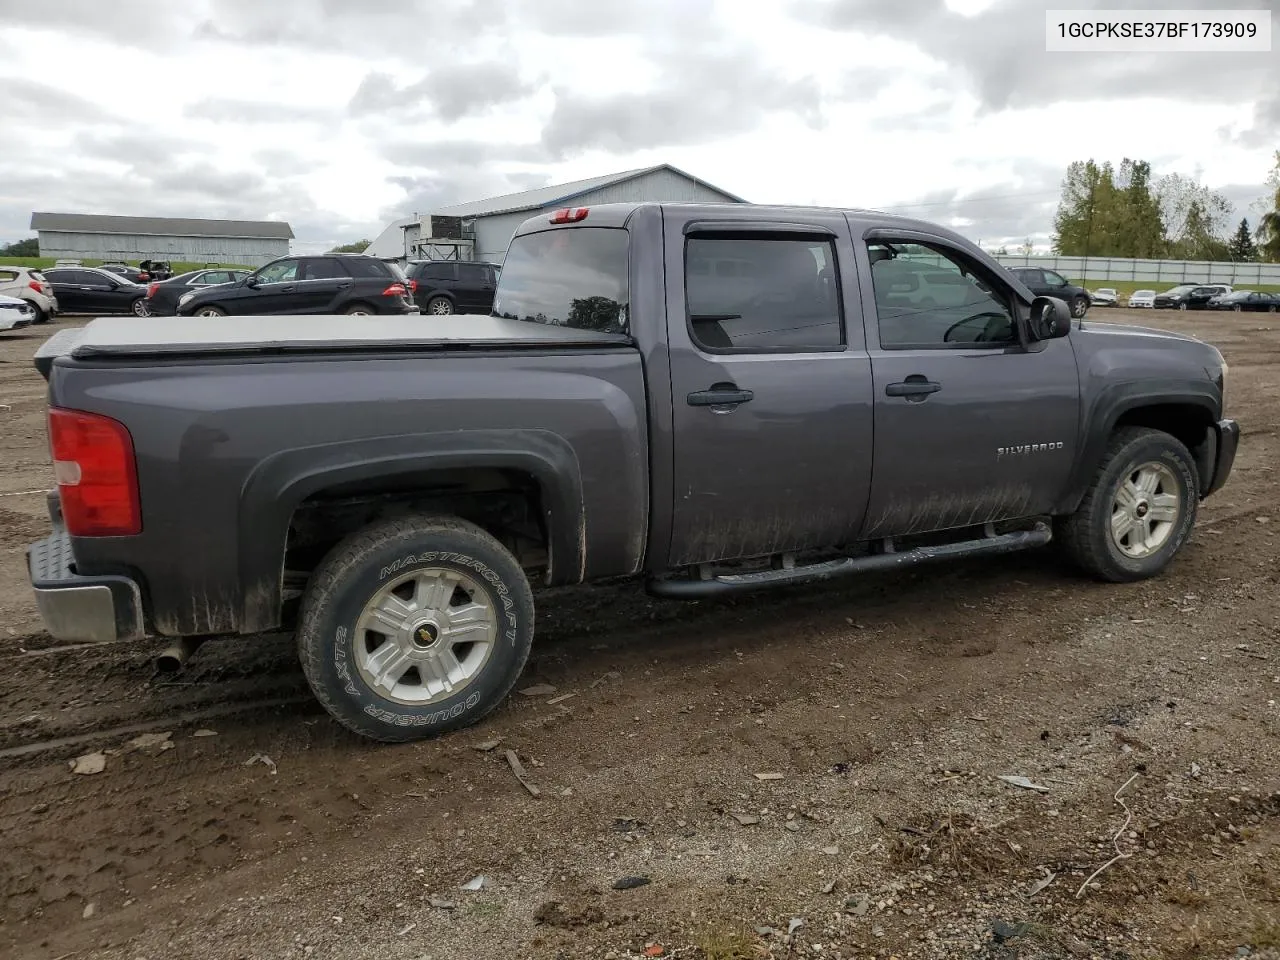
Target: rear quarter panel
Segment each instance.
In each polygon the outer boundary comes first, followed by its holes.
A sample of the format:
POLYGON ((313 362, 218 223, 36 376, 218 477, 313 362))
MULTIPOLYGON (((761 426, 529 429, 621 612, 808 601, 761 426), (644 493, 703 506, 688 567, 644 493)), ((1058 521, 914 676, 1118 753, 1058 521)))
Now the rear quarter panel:
POLYGON ((631 349, 433 354, 324 359, 313 357, 134 364, 57 360, 50 383, 51 403, 115 417, 130 427, 137 456, 144 533, 132 538, 75 538, 76 566, 84 573, 127 573, 140 580, 154 630, 170 635, 246 632, 278 626, 281 570, 288 523, 296 504, 334 477, 372 469, 395 470, 453 456, 456 466, 475 461, 529 463, 562 485, 549 521, 562 549, 553 552, 554 583, 634 573, 642 562, 649 505, 644 383, 640 355, 631 349))

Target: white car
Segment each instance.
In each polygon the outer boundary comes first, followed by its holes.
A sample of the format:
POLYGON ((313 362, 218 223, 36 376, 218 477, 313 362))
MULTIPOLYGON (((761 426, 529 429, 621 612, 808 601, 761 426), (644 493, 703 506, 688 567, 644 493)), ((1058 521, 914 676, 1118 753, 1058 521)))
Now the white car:
POLYGON ((58 313, 58 303, 51 284, 40 271, 28 267, 0 265, 0 295, 20 299, 29 303, 34 311, 33 323, 45 323, 58 313))
POLYGON ((1149 308, 1154 309, 1154 303, 1156 295, 1156 291, 1151 289, 1136 290, 1128 296, 1127 305, 1131 308, 1149 308))
POLYGON ((31 324, 34 318, 34 310, 26 300, 7 296, 0 296, 0 332, 10 331, 23 328, 31 324))
POLYGON ((1100 288, 1088 294, 1093 305, 1114 307, 1118 305, 1118 298, 1117 291, 1113 288, 1100 288))

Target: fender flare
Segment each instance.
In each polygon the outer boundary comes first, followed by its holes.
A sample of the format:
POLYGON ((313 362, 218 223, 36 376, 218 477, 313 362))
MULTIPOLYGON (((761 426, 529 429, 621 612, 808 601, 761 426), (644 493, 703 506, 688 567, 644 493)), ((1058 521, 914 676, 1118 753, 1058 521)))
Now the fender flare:
POLYGON ((581 473, 576 455, 569 443, 555 433, 539 430, 468 430, 368 438, 285 450, 269 456, 254 467, 241 488, 237 515, 242 617, 241 633, 271 629, 280 625, 284 556, 290 520, 299 505, 315 493, 338 484, 464 467, 513 469, 531 475, 539 486, 548 541, 548 585, 580 582, 584 567, 585 520, 581 473))
POLYGON ((1213 382, 1206 380, 1190 379, 1115 383, 1103 388, 1089 407, 1082 412, 1081 440, 1080 451, 1063 496, 1054 512, 1061 515, 1073 513, 1083 499, 1112 433, 1123 416, 1137 409, 1166 405, 1191 406, 1203 409, 1208 426, 1218 419, 1220 404, 1213 382))

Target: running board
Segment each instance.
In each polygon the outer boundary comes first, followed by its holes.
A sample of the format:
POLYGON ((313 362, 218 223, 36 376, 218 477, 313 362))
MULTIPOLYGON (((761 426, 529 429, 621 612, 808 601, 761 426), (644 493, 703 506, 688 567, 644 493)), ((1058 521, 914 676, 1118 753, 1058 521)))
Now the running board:
POLYGON ((923 546, 900 552, 890 552, 858 557, 848 557, 809 565, 739 574, 723 574, 704 579, 650 579, 647 584, 647 591, 655 596, 672 599, 696 599, 771 586, 817 581, 866 572, 901 568, 927 562, 974 556, 1001 554, 1045 545, 1053 538, 1049 527, 1042 523, 1031 529, 936 546, 923 546))

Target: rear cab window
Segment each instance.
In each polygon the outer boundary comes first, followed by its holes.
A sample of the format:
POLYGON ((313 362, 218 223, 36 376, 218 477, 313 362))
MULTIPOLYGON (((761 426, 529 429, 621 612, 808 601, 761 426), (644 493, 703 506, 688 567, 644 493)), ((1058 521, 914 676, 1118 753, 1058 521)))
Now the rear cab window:
POLYGON ((523 234, 512 239, 501 273, 491 315, 528 322, 613 333, 629 333, 628 296, 628 233, 624 228, 600 227, 570 227, 523 234))

